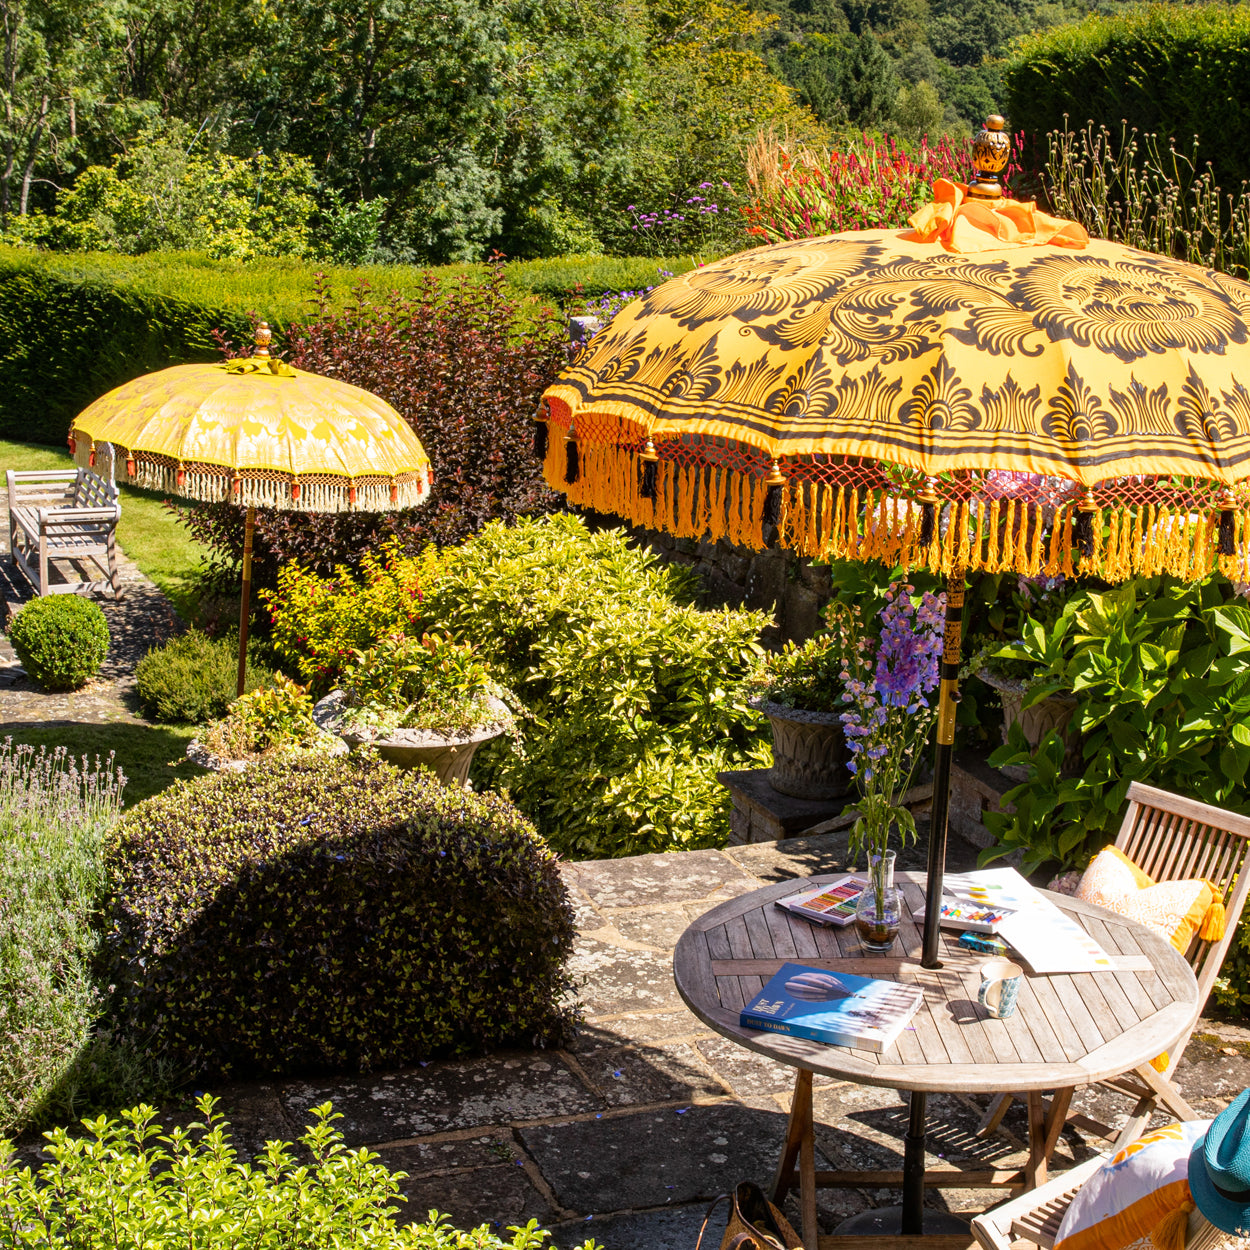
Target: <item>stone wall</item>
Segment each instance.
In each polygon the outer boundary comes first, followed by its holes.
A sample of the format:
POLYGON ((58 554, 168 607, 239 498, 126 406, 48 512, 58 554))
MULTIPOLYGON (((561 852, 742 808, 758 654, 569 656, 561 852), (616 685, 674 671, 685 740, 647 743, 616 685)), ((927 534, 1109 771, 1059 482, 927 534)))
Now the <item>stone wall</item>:
POLYGON ((700 573, 706 587, 710 605, 744 606, 773 613, 776 627, 764 633, 765 644, 778 645, 784 641, 804 642, 823 623, 820 613, 831 596, 830 566, 817 564, 780 549, 757 552, 724 541, 710 542, 676 538, 656 530, 634 529, 634 536, 666 561, 682 564, 700 573))

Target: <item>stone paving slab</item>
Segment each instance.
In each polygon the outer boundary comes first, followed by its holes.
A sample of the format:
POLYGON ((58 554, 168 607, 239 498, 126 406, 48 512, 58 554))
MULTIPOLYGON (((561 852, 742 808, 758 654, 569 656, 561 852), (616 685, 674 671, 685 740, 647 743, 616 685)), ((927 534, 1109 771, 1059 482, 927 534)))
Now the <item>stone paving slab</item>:
POLYGON ((349 1146, 400 1141, 445 1131, 577 1115, 595 1109, 600 1101, 564 1058, 553 1052, 502 1053, 475 1060, 433 1062, 420 1068, 359 1078, 353 1081, 291 1082, 284 1086, 281 1097, 288 1115, 302 1123, 315 1107, 330 1100, 343 1118, 337 1123, 349 1146))
POLYGON ((522 1130, 519 1136, 566 1209, 579 1212, 616 1212, 695 1200, 708 1201, 738 1180, 749 1179, 768 1184, 784 1138, 786 1119, 775 1101, 751 1099, 706 1105, 664 1106, 627 1115, 522 1130))

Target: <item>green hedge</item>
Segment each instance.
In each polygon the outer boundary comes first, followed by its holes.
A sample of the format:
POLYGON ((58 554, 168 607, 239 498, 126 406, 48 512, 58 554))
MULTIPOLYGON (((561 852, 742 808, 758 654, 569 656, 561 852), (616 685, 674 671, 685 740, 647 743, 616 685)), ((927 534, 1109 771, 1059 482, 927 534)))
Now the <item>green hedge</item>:
MULTIPOLYGON (((247 336, 249 311, 280 327, 308 314, 316 274, 324 273, 333 291, 341 293, 364 281, 376 289, 416 293, 424 272, 414 267, 332 268, 293 260, 269 259, 241 265, 184 253, 151 253, 134 257, 109 254, 46 253, 0 246, 0 436, 53 445, 63 443, 73 417, 99 395, 141 373, 183 362, 216 359, 215 328, 238 340, 247 336)), ((595 297, 609 290, 635 289, 659 282, 661 269, 676 273, 692 268, 691 258, 614 258, 589 256, 513 263, 507 267, 508 282, 519 291, 562 302, 576 292, 595 297)), ((484 265, 456 265, 434 271, 446 279, 485 273, 484 265)))
POLYGON ((1230 191, 1250 176, 1250 8, 1211 3, 1191 5, 1150 4, 1115 16, 1093 15, 1074 25, 1058 27, 1025 38, 1016 46, 1004 67, 1007 109, 1013 126, 1037 142, 1050 130, 1063 129, 1065 113, 1073 130, 1090 122, 1108 127, 1117 138, 1123 125, 1177 140, 1179 149, 1187 152, 1198 135, 1200 159, 1214 164, 1217 182, 1230 191))

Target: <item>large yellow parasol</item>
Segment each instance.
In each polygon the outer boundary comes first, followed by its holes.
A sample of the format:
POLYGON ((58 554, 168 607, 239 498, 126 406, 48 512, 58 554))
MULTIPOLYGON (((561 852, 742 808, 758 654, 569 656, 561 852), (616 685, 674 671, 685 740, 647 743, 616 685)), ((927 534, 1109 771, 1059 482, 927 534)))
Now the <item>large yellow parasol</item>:
POLYGON ((270 328, 260 323, 253 357, 216 364, 182 364, 134 379, 99 398, 75 419, 68 439, 75 456, 94 464, 95 443, 111 443, 132 484, 206 502, 231 501, 246 506, 238 685, 243 694, 249 610, 253 532, 256 506, 318 512, 377 511, 418 506, 429 498, 430 460, 409 424, 384 400, 348 383, 295 369, 269 355, 270 328))
MULTIPOLYGON (((728 258, 676 278, 621 311, 546 392, 534 438, 547 481, 575 503, 688 538, 722 538, 759 549, 775 541, 812 558, 878 559, 946 574, 947 610, 937 726, 922 965, 936 967, 966 572, 974 570, 1097 576, 1110 580, 1162 572, 1196 580, 1216 569, 1246 579, 1250 523, 1250 285, 1215 272, 1089 238, 1080 227, 1003 198, 997 177, 1010 151, 1002 117, 992 117, 973 143, 977 178, 970 187, 943 181, 907 231, 868 231, 786 242, 728 258)), ((925 1098, 913 1093, 905 1149, 902 1233, 919 1234, 923 1224, 925 1098)))
POLYGON ((547 392, 545 479, 573 502, 685 537, 721 538, 760 548, 768 521, 778 524, 782 544, 806 556, 884 559, 933 569, 1095 574, 1109 580, 1165 571, 1187 579, 1244 569, 1250 533, 1250 283, 1099 240, 1080 248, 1075 230, 1035 229, 1047 242, 1008 242, 980 231, 957 252, 938 229, 850 233, 768 246, 694 270, 625 308, 547 392), (935 528, 931 517, 945 505, 950 523, 935 528))

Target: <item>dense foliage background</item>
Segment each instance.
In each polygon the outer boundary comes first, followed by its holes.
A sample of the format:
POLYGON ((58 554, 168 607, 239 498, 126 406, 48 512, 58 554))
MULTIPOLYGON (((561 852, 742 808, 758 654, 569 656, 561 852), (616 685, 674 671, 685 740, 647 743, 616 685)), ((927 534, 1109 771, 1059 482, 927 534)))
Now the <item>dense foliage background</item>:
POLYGON ((4 0, 0 86, 9 104, 0 122, 0 225, 9 236, 55 249, 190 250, 244 261, 260 254, 323 258, 345 263, 480 260, 494 247, 515 258, 577 253, 654 254, 661 235, 727 251, 742 240, 739 201, 743 148, 769 129, 793 142, 829 143, 841 133, 883 129, 912 140, 960 131, 1001 105, 1000 59, 1018 36, 1119 7, 1119 0, 581 0, 299 0, 268 6, 237 0, 4 0))

